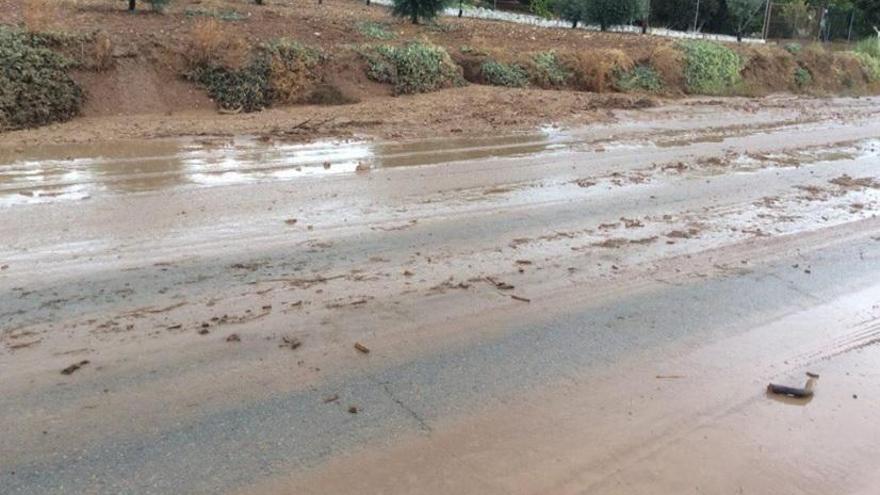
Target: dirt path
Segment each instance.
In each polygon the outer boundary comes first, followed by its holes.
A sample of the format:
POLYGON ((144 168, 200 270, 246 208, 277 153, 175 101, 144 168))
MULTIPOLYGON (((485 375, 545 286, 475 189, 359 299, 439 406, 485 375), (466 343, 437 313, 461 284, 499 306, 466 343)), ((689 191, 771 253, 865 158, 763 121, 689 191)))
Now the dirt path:
POLYGON ((400 142, 370 139, 297 144, 248 137, 87 143, 64 147, 23 147, 0 159, 0 376, 0 415, 18 420, 1 424, 0 472, 11 493, 347 493, 357 489, 372 493, 639 493, 699 490, 768 493, 826 493, 834 485, 846 493, 871 492, 868 463, 877 455, 869 412, 875 407, 877 283, 880 266, 880 222, 874 217, 880 197, 878 99, 817 100, 776 99, 719 104, 692 101, 661 108, 617 112, 609 121, 587 127, 533 128, 529 133, 400 142), (762 396, 766 380, 798 382, 805 370, 822 373, 818 395, 806 407, 783 404, 762 396), (688 470, 698 457, 703 469, 688 470))

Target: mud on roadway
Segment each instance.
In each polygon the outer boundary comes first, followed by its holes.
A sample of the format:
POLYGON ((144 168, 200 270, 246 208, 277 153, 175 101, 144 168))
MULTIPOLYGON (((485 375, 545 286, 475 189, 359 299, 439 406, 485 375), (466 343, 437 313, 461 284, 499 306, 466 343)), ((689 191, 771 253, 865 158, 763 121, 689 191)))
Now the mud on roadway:
POLYGON ((398 139, 351 134, 305 141, 253 134, 126 140, 78 139, 52 145, 55 129, 41 131, 0 151, 0 476, 4 493, 271 493, 554 493, 876 493, 880 395, 880 219, 880 98, 684 100, 653 108, 604 110, 604 118, 580 125, 535 124, 530 130, 398 139), (801 385, 807 372, 820 374, 814 398, 802 401, 766 395, 767 382, 801 385))

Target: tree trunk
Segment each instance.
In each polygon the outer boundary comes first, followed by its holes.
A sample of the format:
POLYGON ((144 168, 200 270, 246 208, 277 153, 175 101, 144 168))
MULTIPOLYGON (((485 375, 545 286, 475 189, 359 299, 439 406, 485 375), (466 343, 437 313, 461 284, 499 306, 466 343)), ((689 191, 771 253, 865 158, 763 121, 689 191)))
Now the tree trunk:
POLYGON ((128 10, 131 11, 135 11, 136 7, 136 0, 129 0, 129 6, 128 10))
POLYGON ((737 31, 736 35, 737 37, 737 42, 741 43, 743 39, 742 32, 743 31, 737 31))
POLYGON ((458 17, 461 18, 463 17, 463 0, 460 0, 459 3, 459 8, 458 17))
POLYGON ((600 24, 600 29, 602 32, 606 32, 607 30, 607 25, 603 20, 600 24))
POLYGON ((578 24, 578 21, 576 20, 574 21, 572 21, 572 29, 576 29, 578 24))
POLYGON ((419 24, 418 20, 418 16, 415 12, 411 14, 411 21, 413 25, 417 25, 419 24))

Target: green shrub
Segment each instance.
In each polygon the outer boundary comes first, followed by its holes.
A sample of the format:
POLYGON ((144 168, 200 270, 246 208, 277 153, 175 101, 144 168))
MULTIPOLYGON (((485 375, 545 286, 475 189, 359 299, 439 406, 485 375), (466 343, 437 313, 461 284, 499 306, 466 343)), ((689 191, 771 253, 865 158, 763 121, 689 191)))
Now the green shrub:
POLYGON ((531 76, 536 85, 540 87, 557 87, 564 86, 569 80, 572 74, 560 61, 554 51, 536 53, 532 58, 533 66, 533 70, 531 76))
POLYGON ((272 42, 260 45, 252 55, 249 63, 239 68, 227 67, 219 63, 202 63, 190 69, 186 76, 204 86, 221 109, 249 112, 257 111, 267 107, 274 103, 291 103, 307 99, 309 88, 314 84, 316 77, 315 69, 320 61, 320 53, 289 39, 279 39, 272 42))
POLYGON ((394 33, 388 30, 386 24, 373 22, 363 22, 358 24, 358 29, 360 33, 366 37, 379 40, 391 40, 397 37, 394 33))
POLYGON ((484 80, 491 85, 522 88, 528 84, 528 73, 523 67, 513 64, 505 64, 492 60, 488 60, 481 65, 481 72, 484 80))
POLYGON ((233 69, 221 66, 209 65, 197 67, 189 72, 188 77, 206 88, 209 95, 220 108, 227 110, 238 110, 246 112, 258 111, 268 106, 271 102, 270 95, 269 77, 270 69, 265 59, 259 59, 240 69, 233 69))
POLYGON ((454 64, 445 49, 428 43, 420 42, 412 42, 402 46, 381 45, 372 52, 365 52, 368 63, 368 77, 376 81, 394 85, 395 95, 429 92, 443 88, 464 84, 460 68, 454 64))
POLYGON ((794 72, 794 79, 796 84, 799 88, 803 88, 811 84, 813 80, 811 73, 807 69, 802 67, 798 67, 794 72))
POLYGON ((727 94, 737 85, 741 82, 741 75, 742 61, 739 55, 721 44, 707 41, 687 41, 679 44, 685 55, 685 76, 686 90, 693 94, 720 95, 727 94))
POLYGON ((191 9, 186 9, 184 14, 188 17, 210 17, 226 22, 235 22, 245 20, 246 16, 233 9, 227 9, 219 10, 215 9, 211 10, 191 9))
POLYGON ((83 95, 81 89, 69 76, 68 70, 72 65, 71 61, 45 46, 42 39, 17 30, 0 26, 0 131, 23 128, 68 120, 78 114, 82 105, 83 95))
POLYGON ((862 52, 856 52, 855 55, 860 62, 871 82, 876 82, 880 81, 880 58, 876 58, 862 52))
POLYGON ((798 55, 802 50, 802 46, 800 43, 794 42, 790 42, 792 43, 787 43, 784 47, 784 49, 793 55, 798 55))
POLYGON ((650 65, 637 65, 628 71, 615 70, 615 77, 614 86, 617 90, 625 92, 640 91, 655 92, 661 90, 663 85, 659 75, 650 65))
POLYGON ((857 44, 854 50, 858 53, 866 55, 874 58, 880 60, 880 38, 872 37, 863 40, 857 44))

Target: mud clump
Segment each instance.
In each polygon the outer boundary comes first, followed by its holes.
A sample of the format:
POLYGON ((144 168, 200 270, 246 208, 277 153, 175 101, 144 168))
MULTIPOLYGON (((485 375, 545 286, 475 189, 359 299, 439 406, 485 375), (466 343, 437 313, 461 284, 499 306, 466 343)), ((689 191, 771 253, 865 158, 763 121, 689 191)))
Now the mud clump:
POLYGON ((71 375, 86 365, 90 364, 90 360, 84 360, 77 363, 72 364, 60 371, 62 375, 71 375))

